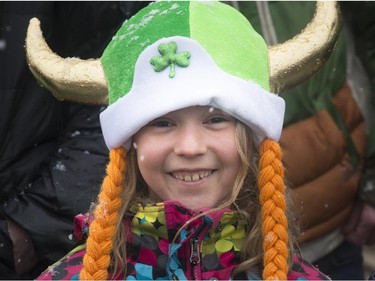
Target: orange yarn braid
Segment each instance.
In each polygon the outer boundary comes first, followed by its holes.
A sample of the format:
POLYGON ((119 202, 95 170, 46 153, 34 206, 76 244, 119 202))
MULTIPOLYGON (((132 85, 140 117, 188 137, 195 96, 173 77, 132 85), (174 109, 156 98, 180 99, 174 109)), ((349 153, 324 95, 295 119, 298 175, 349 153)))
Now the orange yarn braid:
POLYGON ((284 169, 281 160, 281 150, 278 143, 270 139, 265 139, 260 146, 260 168, 258 182, 260 193, 259 198, 262 209, 262 227, 263 239, 264 261, 263 280, 287 280, 288 266, 288 249, 287 245, 288 239, 287 224, 287 220, 285 212, 286 204, 284 194, 284 169))
POLYGON ((83 259, 83 268, 80 274, 80 280, 103 280, 107 279, 108 272, 107 270, 110 263, 110 255, 112 248, 112 241, 115 234, 117 223, 119 219, 118 212, 122 203, 121 196, 124 177, 124 173, 126 165, 126 151, 123 147, 110 150, 110 161, 107 167, 107 176, 103 179, 102 189, 98 197, 98 203, 94 211, 94 219, 89 228, 89 236, 86 243, 86 253, 83 259))

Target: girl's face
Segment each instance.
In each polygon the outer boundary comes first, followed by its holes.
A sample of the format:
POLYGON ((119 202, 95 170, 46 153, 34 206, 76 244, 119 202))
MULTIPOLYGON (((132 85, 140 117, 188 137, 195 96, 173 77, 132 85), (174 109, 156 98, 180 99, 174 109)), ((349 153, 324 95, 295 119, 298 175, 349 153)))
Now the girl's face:
POLYGON ((172 112, 154 120, 140 130, 134 137, 135 146, 137 150, 137 156, 140 172, 148 186, 150 196, 159 201, 177 200, 189 208, 195 210, 214 207, 231 192, 240 167, 241 161, 236 145, 235 135, 237 122, 235 118, 221 110, 206 106, 195 106, 172 112))

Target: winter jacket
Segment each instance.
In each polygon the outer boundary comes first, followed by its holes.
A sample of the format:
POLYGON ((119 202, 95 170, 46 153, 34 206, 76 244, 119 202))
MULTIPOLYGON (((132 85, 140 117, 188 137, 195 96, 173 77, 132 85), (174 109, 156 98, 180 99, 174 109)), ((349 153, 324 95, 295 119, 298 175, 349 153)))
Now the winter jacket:
MULTIPOLYGON (((283 160, 286 168, 286 184, 294 190, 295 210, 302 228, 301 242, 312 241, 340 228, 347 220, 355 201, 366 188, 366 183, 361 184, 365 169, 374 173, 375 141, 367 141, 374 132, 375 95, 367 76, 373 79, 375 72, 374 41, 373 36, 367 35, 366 51, 368 56, 361 61, 354 55, 359 46, 348 36, 346 26, 342 30, 335 48, 328 62, 311 78, 299 86, 279 95, 286 101, 286 112, 280 144, 284 154, 283 160), (361 68, 365 60, 370 67, 366 69, 361 68)), ((283 42, 293 37, 301 31, 311 19, 315 8, 315 2, 295 1, 291 2, 287 1, 253 2, 237 1, 238 8, 250 20, 257 31, 264 35, 269 45, 283 42)), ((367 193, 361 198, 375 206, 375 190, 367 188, 367 193)), ((366 5, 375 5, 359 2, 365 16, 364 22, 374 22, 373 12, 364 13, 366 5)), ((364 35, 364 26, 360 25, 362 20, 355 9, 349 10, 351 15, 362 28, 362 33, 357 36, 364 35)), ((375 177, 367 177, 369 186, 374 185, 375 177)), ((353 2, 348 5, 357 5, 353 2)))
MULTIPOLYGON (((196 216, 201 212, 192 211, 175 201, 164 202, 145 206, 135 205, 131 208, 123 222, 126 227, 131 230, 131 234, 127 236, 127 273, 126 280, 231 280, 231 276, 234 269, 240 262, 241 258, 240 252, 245 234, 246 223, 239 213, 227 209, 212 212, 195 219, 179 233, 180 228, 190 219, 196 216)), ((37 280, 72 280, 78 278, 82 265, 82 259, 85 251, 84 244, 50 267, 40 276, 37 280)), ((329 280, 329 278, 307 263, 296 256, 294 260, 294 264, 288 275, 288 280, 329 280)), ((82 237, 82 231, 87 231, 90 218, 82 215, 77 217, 76 237, 82 237)), ((244 275, 235 276, 236 279, 247 280, 261 280, 261 274, 255 270, 244 275)), ((123 280, 122 272, 110 272, 108 279, 123 280)))
POLYGON ((138 10, 145 3, 119 2, 25 2, 1 1, 0 6, 0 202, 0 276, 4 279, 30 279, 36 276, 50 264, 60 258, 75 246, 71 233, 75 214, 87 211, 95 200, 103 177, 108 151, 103 141, 98 116, 103 107, 97 106, 90 106, 58 101, 46 90, 39 86, 27 66, 24 47, 27 27, 30 19, 35 16, 40 19, 43 33, 52 50, 63 57, 72 56, 79 57, 83 59, 99 57, 108 43, 123 21, 138 10))

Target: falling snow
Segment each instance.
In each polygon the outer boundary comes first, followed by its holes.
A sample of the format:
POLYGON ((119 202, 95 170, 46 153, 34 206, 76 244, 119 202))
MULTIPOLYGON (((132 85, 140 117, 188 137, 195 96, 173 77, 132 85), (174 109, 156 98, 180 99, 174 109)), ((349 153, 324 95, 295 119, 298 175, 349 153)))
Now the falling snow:
POLYGON ((122 26, 126 24, 128 21, 128 19, 126 19, 122 24, 122 26))
POLYGON ((147 38, 144 42, 140 43, 140 46, 143 47, 149 44, 150 40, 148 39, 147 38))
POLYGON ((94 210, 96 203, 95 202, 91 202, 90 205, 89 210, 92 211, 94 210))
POLYGON ((135 29, 136 25, 137 24, 130 24, 127 29, 128 31, 134 29, 135 29))
POLYGON ((55 166, 53 168, 54 170, 65 171, 67 170, 65 166, 61 161, 57 161, 55 166))
POLYGON ((79 131, 76 131, 72 133, 71 136, 72 137, 73 137, 77 136, 81 134, 79 131))
POLYGON ((142 19, 140 23, 139 22, 139 26, 144 26, 148 24, 153 18, 154 16, 152 15, 150 15, 142 19))
POLYGON ((149 12, 149 14, 154 15, 160 12, 160 10, 156 9, 152 10, 149 12))
POLYGON ((374 183, 368 182, 365 186, 363 190, 365 192, 369 192, 373 191, 375 187, 374 183))
POLYGON ((108 212, 107 203, 108 202, 100 201, 98 205, 96 206, 102 211, 97 213, 97 218, 99 219, 103 219, 107 214, 108 216, 108 212))
POLYGON ((69 234, 68 237, 69 240, 73 240, 73 234, 69 234))
POLYGON ((6 46, 6 40, 2 39, 0 39, 0 50, 5 50, 6 46))
POLYGON ((274 239, 273 239, 272 235, 268 234, 264 237, 265 242, 266 241, 272 243, 274 239))
POLYGON ((171 10, 177 9, 179 6, 179 5, 175 3, 175 4, 172 5, 170 9, 171 10))
POLYGON ((139 36, 135 36, 133 37, 128 41, 134 41, 138 40, 139 36))
POLYGON ((137 149, 137 143, 135 142, 133 142, 133 145, 134 149, 137 149))
POLYGON ((140 161, 144 161, 145 158, 144 155, 141 155, 139 159, 140 161))
POLYGON ((173 10, 178 8, 180 6, 177 4, 173 4, 170 8, 170 9, 165 10, 160 13, 161 15, 166 14, 170 11, 168 10, 173 10))
POLYGON ((61 263, 60 262, 56 264, 55 263, 55 266, 51 266, 52 267, 49 267, 46 273, 46 276, 54 276, 58 274, 58 273, 59 272, 55 271, 55 267, 56 266, 57 266, 61 263))

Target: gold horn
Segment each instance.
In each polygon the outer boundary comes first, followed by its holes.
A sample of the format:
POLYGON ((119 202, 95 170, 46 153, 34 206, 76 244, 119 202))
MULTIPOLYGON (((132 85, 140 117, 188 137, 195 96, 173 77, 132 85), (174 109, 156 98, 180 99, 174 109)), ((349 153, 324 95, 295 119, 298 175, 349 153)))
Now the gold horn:
POLYGON ((278 93, 285 91, 298 85, 310 77, 321 68, 323 64, 327 61, 331 54, 338 39, 341 23, 338 5, 336 1, 317 1, 315 13, 312 20, 301 33, 289 40, 281 44, 274 45, 269 47, 270 82, 271 92, 278 93))
POLYGON ((50 90, 55 97, 60 100, 65 100, 89 104, 108 104, 108 90, 100 59, 92 60, 83 60, 76 58, 62 58, 51 51, 46 42, 42 34, 40 27, 40 21, 35 17, 30 20, 26 38, 26 55, 28 63, 30 69, 41 85, 50 90))

